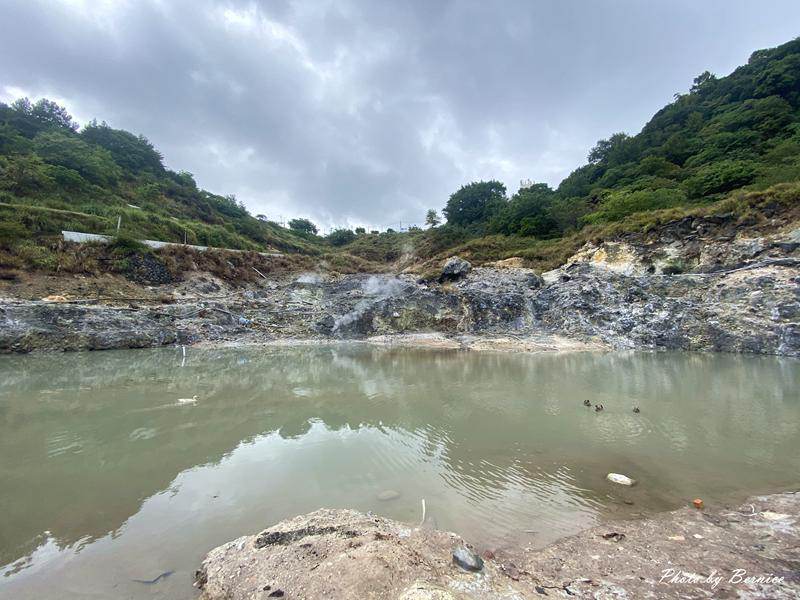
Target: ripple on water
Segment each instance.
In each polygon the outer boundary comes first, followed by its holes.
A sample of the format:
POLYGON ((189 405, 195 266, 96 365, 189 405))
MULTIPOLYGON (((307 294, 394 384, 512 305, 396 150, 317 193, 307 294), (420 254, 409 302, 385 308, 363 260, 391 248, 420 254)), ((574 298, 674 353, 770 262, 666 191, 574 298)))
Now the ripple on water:
POLYGON ((82 452, 84 448, 84 442, 78 434, 68 431, 62 431, 50 436, 47 440, 47 455, 52 458, 66 454, 78 454, 82 452))
POLYGON ((134 441, 147 440, 151 439, 155 437, 157 432, 155 428, 140 427, 131 431, 128 437, 130 441, 134 441))

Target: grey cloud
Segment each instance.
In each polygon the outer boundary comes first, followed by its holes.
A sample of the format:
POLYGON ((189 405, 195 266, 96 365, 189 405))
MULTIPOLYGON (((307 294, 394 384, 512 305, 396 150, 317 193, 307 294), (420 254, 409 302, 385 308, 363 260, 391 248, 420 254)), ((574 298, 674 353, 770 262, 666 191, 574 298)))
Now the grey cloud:
POLYGON ((163 152, 170 167, 192 171, 201 185, 217 193, 235 193, 255 213, 288 217, 304 214, 326 225, 351 223, 384 226, 399 222, 420 222, 427 207, 441 207, 451 192, 470 180, 493 177, 503 180, 513 192, 522 177, 555 184, 581 163, 594 141, 618 130, 636 132, 650 115, 706 68, 723 74, 745 61, 753 49, 779 44, 797 35, 792 25, 800 21, 800 5, 792 1, 760 3, 727 1, 617 2, 376 2, 372 0, 306 3, 191 0, 118 2, 6 0, 0 6, 0 94, 25 93, 62 99, 79 118, 97 118, 147 136, 163 152))

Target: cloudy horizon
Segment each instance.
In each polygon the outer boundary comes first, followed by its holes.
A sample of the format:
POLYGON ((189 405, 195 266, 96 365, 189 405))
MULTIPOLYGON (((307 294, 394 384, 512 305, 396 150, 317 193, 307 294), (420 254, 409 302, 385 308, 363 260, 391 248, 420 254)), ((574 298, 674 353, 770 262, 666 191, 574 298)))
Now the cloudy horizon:
POLYGON ((441 209, 458 186, 479 179, 499 179, 514 193, 523 178, 555 185, 582 162, 596 141, 620 130, 633 134, 677 92, 687 91, 693 77, 706 70, 725 76, 757 49, 783 44, 799 34, 800 4, 793 2, 545 2, 413 2, 397 4, 355 0, 313 3, 189 0, 164 1, 0 0, 0 101, 9 102, 21 96, 51 98, 63 104, 82 125, 94 118, 147 137, 163 153, 168 168, 193 172, 199 186, 219 194, 235 194, 251 211, 279 221, 303 215, 326 227, 341 225, 383 228, 422 222, 427 208, 441 209))

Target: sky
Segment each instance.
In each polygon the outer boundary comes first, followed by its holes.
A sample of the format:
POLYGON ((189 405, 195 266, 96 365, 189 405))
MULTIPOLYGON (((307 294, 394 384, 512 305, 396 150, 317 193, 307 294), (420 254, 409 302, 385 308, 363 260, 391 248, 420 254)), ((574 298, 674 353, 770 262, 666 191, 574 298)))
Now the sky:
POLYGON ((800 2, 719 0, 601 0, 405 1, 353 0, 275 1, 147 0, 0 0, 0 101, 9 102, 20 96, 53 98, 66 106, 81 124, 94 118, 147 137, 163 154, 168 168, 192 172, 200 186, 217 194, 235 194, 253 214, 265 214, 274 221, 307 216, 325 228, 362 225, 378 229, 423 222, 427 208, 442 209, 451 193, 470 181, 498 179, 513 193, 524 178, 555 185, 584 161, 594 142, 618 131, 637 133, 653 113, 689 88, 694 77, 707 69, 722 76, 745 62, 753 50, 777 45, 800 35, 800 2))

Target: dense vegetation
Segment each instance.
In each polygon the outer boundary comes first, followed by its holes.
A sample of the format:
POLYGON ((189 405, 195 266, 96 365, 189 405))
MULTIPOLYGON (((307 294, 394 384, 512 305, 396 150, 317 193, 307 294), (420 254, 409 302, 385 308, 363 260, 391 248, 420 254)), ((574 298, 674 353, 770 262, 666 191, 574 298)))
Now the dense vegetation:
POLYGON ((252 250, 271 250, 321 257, 330 268, 341 270, 372 269, 391 262, 399 266, 460 252, 480 261, 518 255, 540 267, 552 266, 588 239, 627 230, 640 230, 688 212, 715 210, 714 205, 747 211, 774 195, 780 206, 792 206, 800 196, 800 185, 770 187, 800 180, 800 38, 776 48, 754 52, 747 64, 721 79, 707 72, 697 77, 687 93, 676 94, 674 101, 656 113, 636 136, 616 133, 592 147, 586 164, 576 169, 554 189, 543 183, 528 184, 509 198, 504 184, 494 181, 469 183, 454 193, 443 210, 444 226, 433 209, 426 215, 427 230, 374 232, 340 229, 321 239, 314 224, 306 219, 293 219, 285 229, 262 215, 253 218, 233 196, 219 196, 199 189, 190 173, 169 171, 149 140, 95 121, 80 129, 63 108, 47 100, 0 105, 0 263, 4 252, 23 256, 26 266, 43 267, 34 257, 62 228, 113 234, 121 217, 121 232, 128 236, 252 250))
POLYGON ((588 155, 588 163, 572 172, 554 191, 545 184, 532 184, 507 199, 500 182, 480 182, 467 185, 452 195, 445 210, 448 224, 472 227, 476 232, 555 238, 592 224, 618 222, 635 213, 710 203, 739 188, 762 189, 776 183, 800 179, 800 39, 776 48, 754 52, 748 63, 722 79, 707 72, 697 77, 687 94, 676 94, 675 101, 656 113, 637 136, 618 133, 598 142, 588 155))
POLYGON ((37 241, 59 233, 62 228, 98 233, 116 233, 118 221, 121 233, 135 237, 250 250, 312 251, 313 247, 302 237, 273 223, 252 217, 234 197, 216 195, 198 188, 190 173, 165 169, 160 154, 146 138, 93 121, 80 130, 63 107, 44 99, 32 104, 25 98, 10 105, 0 104, 0 237, 7 246, 12 240, 19 244, 29 239, 37 241))

